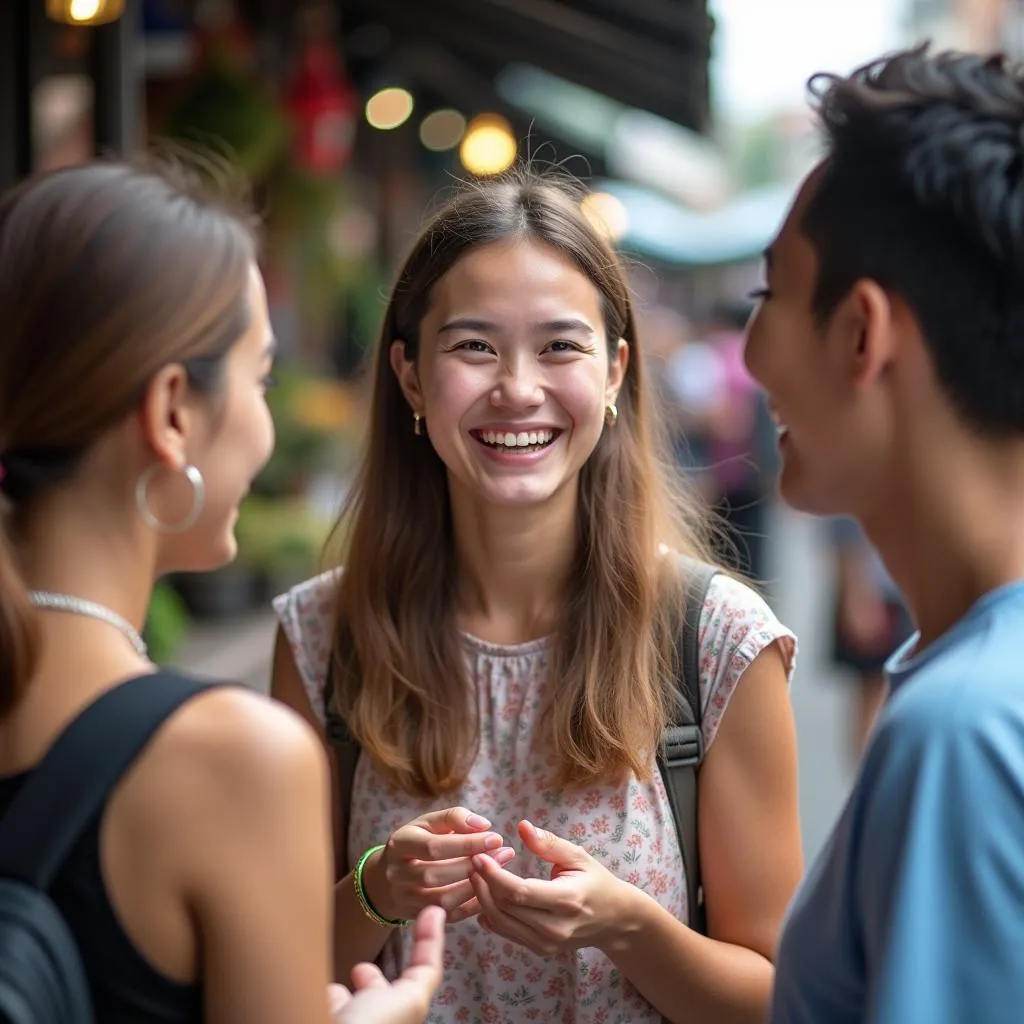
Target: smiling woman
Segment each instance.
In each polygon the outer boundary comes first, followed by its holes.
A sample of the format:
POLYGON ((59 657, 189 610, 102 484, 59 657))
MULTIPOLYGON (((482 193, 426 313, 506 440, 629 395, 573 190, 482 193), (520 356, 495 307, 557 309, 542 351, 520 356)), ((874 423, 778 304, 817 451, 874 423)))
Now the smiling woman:
POLYGON ((581 213, 577 191, 561 181, 520 173, 462 190, 426 227, 399 274, 377 348, 368 446, 346 515, 345 568, 301 585, 277 602, 282 624, 273 690, 325 733, 328 718, 356 739, 364 752, 351 785, 339 774, 336 860, 351 871, 336 886, 338 972, 356 960, 379 957, 390 976, 408 960, 408 939, 391 929, 426 904, 445 906, 456 951, 429 1021, 572 1018, 579 1024, 611 1019, 758 1020, 766 1005, 776 930, 800 871, 793 732, 786 688, 795 640, 751 590, 721 574, 712 582, 699 622, 701 729, 708 755, 700 776, 700 852, 711 937, 697 934, 698 908, 687 906, 686 878, 671 806, 654 758, 678 700, 673 661, 686 578, 677 554, 707 560, 700 515, 664 472, 624 268, 605 238, 581 213))
POLYGON ((439 283, 419 330, 419 359, 410 358, 405 339, 391 343, 391 365, 411 408, 430 412, 425 418, 432 443, 459 494, 473 493, 491 504, 520 507, 558 499, 573 506, 578 474, 598 442, 605 420, 605 410, 614 404, 627 367, 629 346, 623 338, 608 339, 599 292, 571 259, 548 244, 525 238, 488 243, 466 254, 439 283))

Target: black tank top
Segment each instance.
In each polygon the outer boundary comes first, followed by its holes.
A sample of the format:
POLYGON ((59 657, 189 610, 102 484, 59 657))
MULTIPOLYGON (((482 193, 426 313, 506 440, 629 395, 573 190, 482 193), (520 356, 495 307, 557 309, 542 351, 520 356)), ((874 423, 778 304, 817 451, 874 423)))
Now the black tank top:
MULTIPOLYGON (((149 964, 121 927, 106 890, 100 863, 101 814, 88 827, 56 877, 50 895, 61 912, 77 943, 92 994, 96 1024, 198 1024, 203 1020, 201 988, 197 985, 185 985, 166 977, 149 964)), ((30 771, 0 779, 0 818, 6 812, 20 788, 31 775, 30 771)))

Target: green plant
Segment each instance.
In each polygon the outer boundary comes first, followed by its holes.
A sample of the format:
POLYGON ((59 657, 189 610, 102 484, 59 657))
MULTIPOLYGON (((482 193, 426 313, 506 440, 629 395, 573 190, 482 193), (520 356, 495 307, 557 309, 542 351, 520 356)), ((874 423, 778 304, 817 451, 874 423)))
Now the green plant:
POLYGON ((179 649, 188 631, 190 618, 184 602, 178 593, 169 584, 160 581, 154 589, 144 630, 145 639, 149 648, 150 657, 157 663, 165 663, 171 660, 179 649))
POLYGON ((236 528, 240 558, 246 565, 263 573, 273 581, 290 581, 305 577, 316 571, 321 551, 331 524, 303 497, 275 498, 252 496, 242 505, 236 528))
POLYGON ((344 388, 336 382, 307 373, 294 366, 281 365, 275 371, 278 385, 268 393, 268 403, 275 422, 277 439, 274 454, 253 485, 253 494, 266 497, 302 495, 310 478, 321 472, 336 469, 338 462, 338 453, 345 448, 355 420, 352 400, 344 388))

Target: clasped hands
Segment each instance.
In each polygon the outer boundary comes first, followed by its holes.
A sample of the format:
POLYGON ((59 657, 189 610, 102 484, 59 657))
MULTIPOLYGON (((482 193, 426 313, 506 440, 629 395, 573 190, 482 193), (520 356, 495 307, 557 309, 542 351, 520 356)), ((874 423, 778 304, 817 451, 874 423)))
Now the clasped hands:
POLYGON ((477 916, 481 927, 527 948, 543 957, 586 946, 600 947, 615 936, 625 920, 628 901, 637 892, 631 885, 617 878, 580 847, 524 820, 518 825, 518 835, 525 848, 552 867, 549 879, 525 879, 503 869, 516 855, 486 819, 459 806, 423 815, 394 832, 382 852, 368 863, 364 877, 367 893, 377 910, 386 917, 411 918, 430 905, 443 906, 451 923, 477 916))

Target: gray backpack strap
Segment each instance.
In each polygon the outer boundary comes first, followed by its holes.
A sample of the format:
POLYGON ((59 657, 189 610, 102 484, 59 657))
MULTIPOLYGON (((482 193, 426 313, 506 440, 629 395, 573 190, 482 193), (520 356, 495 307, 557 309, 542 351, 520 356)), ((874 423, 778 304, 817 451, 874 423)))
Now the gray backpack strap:
POLYGON ((689 559, 682 559, 680 568, 686 576, 682 628, 678 631, 676 648, 677 712, 665 733, 658 761, 675 821, 686 877, 689 926, 702 934, 705 930, 705 916, 699 852, 697 806, 699 769, 705 754, 701 727, 699 625, 704 603, 711 583, 718 571, 715 567, 689 559))
POLYGON ((333 697, 333 656, 325 684, 324 699, 326 722, 326 738, 334 754, 335 766, 335 787, 340 820, 335 831, 335 863, 343 868, 341 876, 348 871, 348 837, 354 778, 361 748, 350 732, 347 725, 335 709, 333 697))

